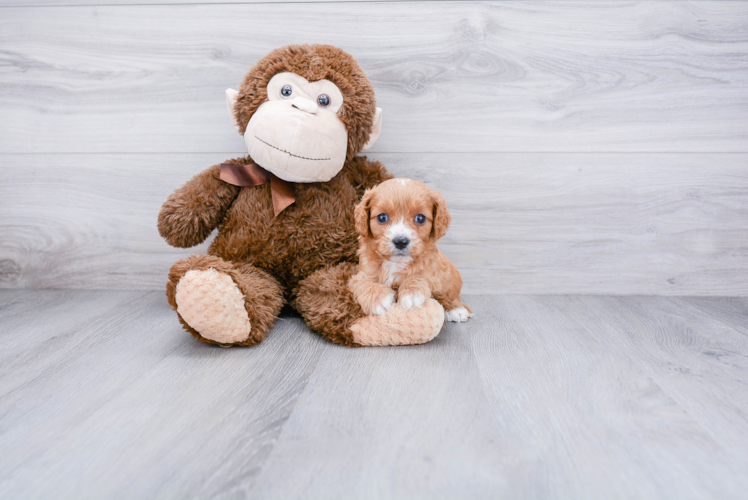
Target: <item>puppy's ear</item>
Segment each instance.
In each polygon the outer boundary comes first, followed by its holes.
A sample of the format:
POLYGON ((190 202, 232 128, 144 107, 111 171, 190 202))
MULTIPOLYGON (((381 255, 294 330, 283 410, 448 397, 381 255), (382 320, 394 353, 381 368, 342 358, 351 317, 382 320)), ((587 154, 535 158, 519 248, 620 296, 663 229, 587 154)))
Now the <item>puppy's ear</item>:
POLYGON ((440 193, 434 190, 430 190, 433 206, 431 237, 433 240, 437 240, 444 236, 446 233, 451 221, 451 216, 448 211, 446 202, 440 193))
POLYGON ((370 221, 370 205, 374 194, 371 189, 367 189, 364 194, 359 204, 355 207, 354 214, 356 232, 363 237, 369 236, 370 231, 369 223, 370 221))

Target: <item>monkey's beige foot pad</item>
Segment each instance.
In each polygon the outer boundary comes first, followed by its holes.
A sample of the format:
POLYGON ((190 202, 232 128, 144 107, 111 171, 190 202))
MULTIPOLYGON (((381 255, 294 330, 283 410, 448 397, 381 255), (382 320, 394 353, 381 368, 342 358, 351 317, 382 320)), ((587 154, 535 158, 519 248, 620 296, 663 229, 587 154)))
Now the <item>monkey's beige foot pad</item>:
POLYGON ((187 324, 199 333, 202 337, 220 343, 235 343, 244 341, 249 337, 251 326, 245 306, 244 296, 230 276, 211 268, 207 270, 190 270, 182 277, 177 285, 175 298, 177 305, 177 311, 187 324))
POLYGON ((383 316, 373 315, 364 317, 358 320, 350 327, 353 334, 353 340, 357 343, 364 346, 408 345, 425 343, 436 337, 442 328, 445 317, 443 308, 435 299, 428 299, 422 307, 405 310, 398 304, 393 305, 383 316))

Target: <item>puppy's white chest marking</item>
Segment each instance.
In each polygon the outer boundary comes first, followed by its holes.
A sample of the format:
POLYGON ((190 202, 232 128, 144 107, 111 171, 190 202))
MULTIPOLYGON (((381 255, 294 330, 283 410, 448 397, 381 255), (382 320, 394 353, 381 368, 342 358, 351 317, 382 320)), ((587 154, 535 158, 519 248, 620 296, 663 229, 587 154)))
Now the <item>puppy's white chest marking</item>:
POLYGON ((403 278, 402 272, 406 269, 411 259, 400 261, 387 260, 382 263, 382 280, 385 285, 390 286, 394 284, 400 284, 403 278))

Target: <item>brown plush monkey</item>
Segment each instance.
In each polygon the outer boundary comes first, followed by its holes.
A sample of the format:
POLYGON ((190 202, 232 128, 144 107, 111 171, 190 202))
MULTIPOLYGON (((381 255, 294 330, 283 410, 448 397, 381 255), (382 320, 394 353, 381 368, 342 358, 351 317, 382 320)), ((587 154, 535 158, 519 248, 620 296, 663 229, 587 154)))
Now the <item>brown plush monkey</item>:
POLYGON ((355 155, 375 142, 381 129, 381 109, 376 108, 373 86, 355 60, 341 49, 324 45, 299 45, 275 49, 249 70, 238 91, 226 91, 230 112, 247 145, 250 155, 208 168, 172 194, 164 204, 158 218, 159 232, 171 246, 186 248, 202 243, 216 227, 219 233, 205 255, 192 255, 172 265, 166 295, 185 329, 200 341, 227 346, 257 344, 265 338, 285 302, 300 312, 310 327, 333 342, 351 346, 412 344, 430 341, 440 330, 444 320, 444 309, 431 298, 419 309, 404 310, 395 305, 384 316, 365 316, 345 285, 356 270, 357 241, 352 210, 365 190, 392 176, 379 162, 355 155))

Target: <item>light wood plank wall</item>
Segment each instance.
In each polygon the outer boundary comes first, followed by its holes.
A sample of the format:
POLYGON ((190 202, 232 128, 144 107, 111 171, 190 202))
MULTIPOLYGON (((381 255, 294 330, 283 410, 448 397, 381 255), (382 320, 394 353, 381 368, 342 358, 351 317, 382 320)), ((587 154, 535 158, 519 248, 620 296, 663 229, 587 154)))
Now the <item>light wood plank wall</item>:
POLYGON ((237 86, 249 66, 273 48, 290 43, 332 43, 354 54, 372 79, 385 120, 383 135, 369 156, 380 159, 397 175, 418 178, 444 192, 455 220, 441 247, 463 272, 466 292, 724 295, 748 294, 748 1, 580 1, 261 3, 118 2, 68 0, 0 3, 0 288, 162 288, 170 263, 191 251, 171 248, 158 237, 154 220, 167 194, 205 167, 245 153, 243 142, 229 123, 222 90, 237 86))

